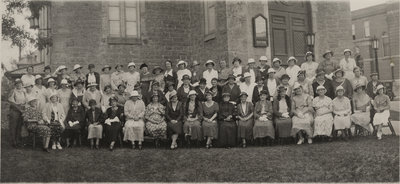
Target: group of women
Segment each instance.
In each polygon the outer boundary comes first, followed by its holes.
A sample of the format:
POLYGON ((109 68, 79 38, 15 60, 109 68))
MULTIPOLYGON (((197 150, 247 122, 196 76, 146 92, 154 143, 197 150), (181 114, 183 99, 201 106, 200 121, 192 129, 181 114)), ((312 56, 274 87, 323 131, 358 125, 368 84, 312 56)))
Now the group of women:
POLYGON ((165 61, 165 70, 157 65, 150 74, 148 65, 142 64, 138 73, 135 62, 128 63, 128 72, 123 72, 123 65, 115 65, 115 72, 111 73, 111 68, 108 64, 102 68, 103 74, 95 73, 95 66, 90 64, 86 76, 82 72, 82 66, 76 63, 71 74, 67 74, 67 66, 59 66, 53 74, 50 67, 46 67, 44 76, 38 75, 34 76, 32 67, 27 67, 27 73, 15 81, 15 88, 9 97, 10 107, 10 126, 13 144, 18 145, 22 126, 29 131, 43 137, 43 150, 49 153, 50 140, 52 149, 62 149, 60 142, 63 137, 67 147, 74 145, 80 136, 90 140, 91 149, 99 149, 100 139, 105 137, 112 151, 118 138, 129 141, 133 148, 141 149, 145 134, 154 139, 157 147, 161 140, 171 139, 171 149, 176 149, 180 138, 190 145, 204 140, 207 149, 217 145, 223 147, 233 147, 238 143, 245 148, 249 140, 257 140, 261 143, 268 142, 277 138, 281 139, 294 137, 298 140, 297 144, 312 143, 312 139, 318 136, 330 138, 334 135, 346 138, 355 132, 350 129, 356 127, 364 132, 376 132, 377 138, 382 139, 382 125, 386 123, 390 115, 389 97, 384 94, 384 86, 379 82, 377 73, 372 73, 369 82, 351 56, 351 52, 348 48, 343 52, 344 58, 339 62, 332 59, 333 52, 328 51, 323 54, 324 61, 316 62, 313 53, 307 52, 303 63, 299 66, 295 57, 289 57, 287 69, 282 66, 282 61, 275 57, 270 68, 266 55, 259 58, 260 66, 256 66, 256 61, 250 57, 247 63, 248 67, 243 66, 240 58, 234 58, 230 69, 225 61, 221 61, 219 70, 215 69, 215 63, 211 60, 205 61, 205 70, 201 71, 198 61, 193 62, 192 69, 188 69, 186 61, 179 61, 176 65, 178 70, 174 71, 172 61, 165 61))

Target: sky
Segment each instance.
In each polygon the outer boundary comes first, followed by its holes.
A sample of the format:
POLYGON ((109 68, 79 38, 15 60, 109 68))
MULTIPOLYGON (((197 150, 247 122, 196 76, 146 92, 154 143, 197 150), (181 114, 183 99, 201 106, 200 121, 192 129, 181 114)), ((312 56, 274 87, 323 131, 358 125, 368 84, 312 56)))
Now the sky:
MULTIPOLYGON (((11 48, 10 46, 11 42, 7 41, 5 41, 1 39, 1 44, 0 59, 2 63, 4 63, 7 69, 11 69, 10 61, 13 59, 18 59, 18 47, 11 48)), ((350 7, 352 11, 380 4, 385 2, 385 0, 350 0, 350 7)), ((29 21, 25 18, 30 16, 30 11, 26 10, 23 15, 18 15, 15 17, 17 26, 18 25, 20 25, 25 27, 25 29, 33 34, 37 34, 37 31, 33 30, 34 29, 29 29, 29 21)), ((23 56, 29 53, 29 51, 34 51, 34 47, 33 46, 29 46, 29 47, 23 50, 22 52, 22 56, 23 56)), ((3 1, 0 1, 0 11, 2 15, 3 13, 5 8, 4 3, 3 1)))

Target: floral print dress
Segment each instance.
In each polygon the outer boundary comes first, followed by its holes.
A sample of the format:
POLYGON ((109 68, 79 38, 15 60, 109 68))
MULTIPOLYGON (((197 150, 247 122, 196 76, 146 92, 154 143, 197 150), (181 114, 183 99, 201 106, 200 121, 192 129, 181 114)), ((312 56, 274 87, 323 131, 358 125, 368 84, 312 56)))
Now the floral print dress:
POLYGON ((165 107, 162 105, 158 103, 158 104, 151 103, 146 107, 145 118, 147 120, 145 125, 147 133, 151 136, 155 138, 166 138, 167 122, 166 124, 165 117, 165 107))
MULTIPOLYGON (((321 115, 317 115, 315 116, 314 127, 314 136, 322 135, 327 136, 331 136, 333 124, 333 118, 332 113, 326 113, 328 114, 321 115)), ((329 110, 332 110, 332 101, 329 97, 325 96, 323 98, 317 97, 313 99, 313 106, 316 110, 317 114, 325 112, 329 110)))
POLYGON ((43 123, 39 123, 39 120, 42 120, 42 113, 37 109, 39 108, 27 107, 26 107, 24 112, 23 115, 23 119, 28 130, 37 134, 42 137, 49 137, 51 134, 51 129, 47 125, 43 123), (27 121, 29 120, 35 120, 33 121, 27 121))

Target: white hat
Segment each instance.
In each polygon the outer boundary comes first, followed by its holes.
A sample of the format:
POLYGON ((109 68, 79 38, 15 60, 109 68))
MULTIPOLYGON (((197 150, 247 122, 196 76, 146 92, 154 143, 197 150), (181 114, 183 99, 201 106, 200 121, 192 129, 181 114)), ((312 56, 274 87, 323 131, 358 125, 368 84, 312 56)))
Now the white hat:
POLYGON ((253 63, 255 63, 255 60, 253 58, 249 58, 248 60, 248 64, 253 63))
POLYGON ((271 73, 275 73, 275 70, 273 68, 269 68, 267 72, 268 74, 271 73))
POLYGON ((296 89, 301 87, 301 84, 297 82, 295 82, 293 86, 293 89, 296 89))
POLYGON ((40 79, 43 77, 40 75, 36 75, 35 78, 35 80, 40 79))
POLYGON ((30 83, 26 83, 26 85, 25 83, 23 87, 25 88, 26 87, 33 86, 35 84, 30 83))
POLYGON ((48 79, 47 83, 53 82, 57 82, 52 78, 48 79))
POLYGON ((27 95, 27 102, 30 102, 34 100, 38 100, 37 99, 36 95, 27 95))
POLYGON ((68 68, 64 65, 60 65, 58 68, 58 71, 63 69, 67 69, 68 68))
POLYGON ((93 83, 89 83, 87 86, 87 87, 96 86, 97 86, 97 83, 95 82, 91 82, 93 83))
POLYGON ((350 56, 352 53, 353 52, 349 49, 345 49, 343 52, 343 54, 347 52, 350 52, 350 56))
POLYGON ((339 90, 344 90, 342 91, 346 90, 340 85, 336 88, 335 92, 337 92, 339 90))
POLYGON ((188 94, 188 98, 189 97, 192 95, 197 95, 196 91, 192 90, 190 90, 188 94))
POLYGON ((177 66, 178 68, 179 65, 184 64, 186 68, 187 64, 185 61, 181 60, 177 63, 176 67, 177 66))
POLYGON ((131 65, 132 66, 136 67, 136 64, 134 62, 130 62, 128 65, 128 69, 131 65))
POLYGON ((130 97, 139 97, 140 95, 137 90, 135 90, 130 93, 130 97))
POLYGON ((326 89, 324 86, 320 85, 316 88, 317 91, 321 89, 327 90, 326 89))
POLYGON ((279 61, 281 64, 281 60, 278 58, 274 58, 272 63, 277 62, 275 61, 279 61))
POLYGON ((50 99, 51 97, 56 96, 58 99, 58 94, 56 92, 52 92, 49 96, 50 99))
POLYGON ((205 66, 206 66, 211 63, 211 65, 212 63, 214 67, 215 65, 215 64, 212 60, 208 60, 207 62, 206 60, 205 66))
POLYGON ((249 72, 245 72, 243 78, 251 77, 250 73, 249 72))
POLYGON ((261 56, 259 60, 267 61, 269 59, 265 56, 261 56))
POLYGON ((293 56, 292 56, 288 58, 287 62, 291 61, 289 60, 294 60, 295 62, 296 63, 297 63, 297 59, 293 56))
POLYGON ((68 81, 66 79, 62 79, 60 84, 62 85, 63 84, 67 84, 68 86, 68 81))
POLYGON ((384 88, 385 87, 381 84, 380 83, 377 87, 376 91, 377 89, 377 91, 384 88))
POLYGON ((78 64, 75 64, 73 68, 73 72, 74 71, 77 69, 82 68, 82 66, 78 64))
POLYGON ((172 97, 177 95, 177 91, 173 90, 173 91, 169 93, 169 97, 167 98, 171 99, 172 97))

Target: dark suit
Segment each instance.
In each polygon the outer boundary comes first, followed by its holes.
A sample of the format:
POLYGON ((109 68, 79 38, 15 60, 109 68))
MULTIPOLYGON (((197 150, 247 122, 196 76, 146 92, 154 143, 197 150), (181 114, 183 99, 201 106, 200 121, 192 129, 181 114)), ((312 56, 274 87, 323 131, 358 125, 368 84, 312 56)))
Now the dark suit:
MULTIPOLYGON (((99 73, 95 72, 94 73, 95 79, 97 84, 98 84, 96 88, 99 89, 100 80, 100 76, 99 73)), ((86 77, 85 86, 89 85, 88 84, 88 82, 89 74, 86 74, 86 77)))
POLYGON ((197 94, 197 97, 198 101, 202 102, 206 101, 206 98, 205 93, 209 91, 208 87, 207 89, 206 87, 204 93, 201 91, 199 87, 196 87, 195 90, 197 94))
POLYGON ((238 85, 234 84, 234 85, 231 89, 229 85, 230 84, 226 84, 223 88, 222 90, 222 94, 224 93, 228 93, 232 96, 230 96, 230 101, 232 101, 237 103, 239 102, 239 98, 241 91, 238 85))
MULTIPOLYGON (((326 78, 325 81, 326 82, 322 85, 326 88, 327 92, 324 94, 329 97, 333 100, 335 96, 335 93, 331 80, 330 80, 326 78)), ((318 92, 317 94, 316 90, 319 85, 316 81, 312 83, 313 93, 314 91, 314 97, 317 97, 318 96, 318 92)))

